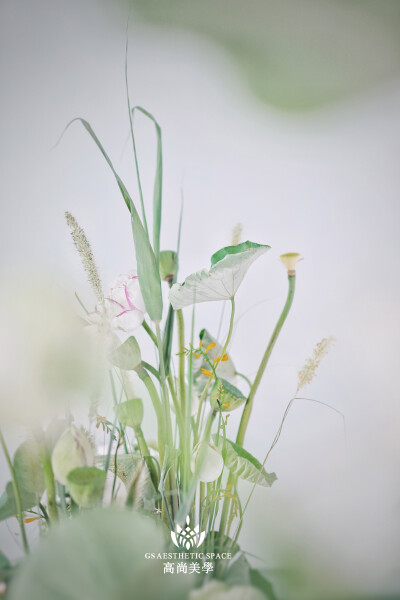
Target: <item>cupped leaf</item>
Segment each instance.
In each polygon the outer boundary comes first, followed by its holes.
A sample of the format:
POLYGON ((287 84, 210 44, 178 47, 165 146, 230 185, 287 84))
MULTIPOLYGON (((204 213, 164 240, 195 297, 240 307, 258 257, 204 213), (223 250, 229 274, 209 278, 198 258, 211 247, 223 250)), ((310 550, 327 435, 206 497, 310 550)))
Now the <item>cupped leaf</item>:
POLYGON ((115 365, 124 370, 134 370, 141 362, 141 355, 139 346, 134 336, 130 336, 126 341, 113 351, 111 356, 111 360, 115 365))
MULTIPOLYGON (((13 486, 12 482, 8 482, 6 486, 6 490, 0 498, 0 521, 15 516, 18 512, 13 486)), ((37 495, 20 487, 20 493, 23 512, 24 511, 28 510, 37 505, 37 495)))
POLYGON ((128 427, 135 429, 140 426, 143 420, 144 412, 142 399, 138 398, 134 398, 126 401, 122 402, 115 407, 115 412, 118 419, 123 426, 128 427))
POLYGON ((36 441, 32 439, 29 439, 22 443, 15 452, 14 459, 14 466, 19 486, 28 492, 41 496, 45 488, 45 484, 41 466, 38 445, 36 441))
POLYGON ((237 444, 227 439, 220 438, 217 444, 216 435, 213 435, 214 439, 220 452, 224 455, 225 466, 230 470, 232 474, 250 482, 266 487, 271 487, 274 482, 277 478, 275 473, 267 473, 258 460, 252 455, 237 444))
POLYGON ((224 379, 220 378, 215 382, 210 395, 210 402, 213 409, 224 412, 230 412, 243 404, 246 400, 246 398, 240 390, 224 379))
POLYGON ((70 472, 67 477, 68 488, 74 501, 82 508, 91 508, 95 506, 101 501, 104 489, 106 478, 106 472, 95 467, 78 467, 70 472))
POLYGON ((234 297, 250 265, 271 247, 247 241, 239 245, 222 248, 211 257, 211 266, 209 270, 204 269, 191 275, 181 284, 174 284, 171 289, 169 295, 170 302, 175 310, 197 303, 215 300, 227 300, 234 297))

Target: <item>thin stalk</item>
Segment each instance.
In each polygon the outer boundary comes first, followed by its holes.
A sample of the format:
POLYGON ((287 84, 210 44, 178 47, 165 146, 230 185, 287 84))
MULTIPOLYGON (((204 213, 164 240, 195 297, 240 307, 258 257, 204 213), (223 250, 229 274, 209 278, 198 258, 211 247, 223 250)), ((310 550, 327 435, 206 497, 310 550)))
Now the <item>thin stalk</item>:
POLYGON ((166 427, 166 435, 167 443, 172 446, 172 430, 170 410, 169 402, 168 397, 168 390, 166 384, 165 366, 164 363, 163 349, 161 333, 159 322, 156 322, 156 334, 158 346, 159 356, 160 381, 161 385, 161 394, 164 411, 164 415, 166 427))
POLYGON ((23 520, 23 513, 21 496, 19 487, 14 466, 10 457, 1 428, 0 431, 0 443, 2 447, 11 475, 13 488, 16 504, 18 516, 18 520, 20 527, 23 544, 25 553, 28 554, 29 552, 29 547, 26 534, 24 521, 23 520))
MULTIPOLYGON (((288 273, 288 293, 284 307, 279 317, 262 359, 260 364, 254 381, 251 387, 250 392, 243 411, 237 435, 236 442, 242 447, 245 435, 252 409, 255 395, 257 391, 272 352, 281 330, 289 312, 292 304, 295 290, 295 273, 288 273)), ((230 503, 230 498, 225 498, 221 515, 220 526, 220 532, 221 536, 225 533, 230 503)), ((235 484, 235 477, 230 473, 228 480, 228 484, 235 484)))
MULTIPOLYGON (((182 487, 184 495, 186 496, 189 490, 190 470, 190 463, 192 450, 191 441, 191 434, 192 432, 190 424, 191 419, 191 415, 193 380, 193 354, 191 351, 189 355, 188 374, 188 379, 187 396, 185 391, 183 396, 182 396, 184 404, 184 423, 185 421, 183 451, 182 464, 182 487)), ((190 348, 194 348, 193 347, 195 320, 195 302, 192 308, 191 333, 190 348)), ((180 381, 180 385, 185 383, 180 381)), ((183 347, 179 350, 183 351, 183 347)))
POLYGON ((139 192, 140 201, 142 213, 143 223, 145 230, 148 236, 148 229, 146 217, 145 212, 141 182, 138 162, 135 139, 133 127, 132 111, 130 102, 128 80, 128 30, 127 32, 126 41, 125 64, 125 80, 127 100, 130 128, 134 158, 139 192))
POLYGON ((236 440, 239 445, 243 446, 244 439, 249 420, 253 405, 255 395, 257 391, 263 376, 270 357, 281 330, 290 310, 293 300, 295 289, 295 283, 296 277, 294 272, 287 275, 289 285, 287 298, 283 309, 280 315, 265 352, 259 367, 243 411, 236 440))
POLYGON ((165 451, 165 424, 162 406, 157 390, 150 376, 147 372, 143 365, 139 365, 135 370, 139 377, 145 385, 150 396, 157 419, 158 439, 158 450, 161 466, 163 462, 165 451))
POLYGON ((184 347, 185 343, 184 326, 184 322, 183 313, 181 309, 176 311, 178 328, 179 359, 179 388, 180 402, 183 411, 184 409, 186 395, 185 382, 185 362, 184 347))
MULTIPOLYGON (((156 329, 156 333, 158 345, 160 378, 162 403, 163 403, 166 435, 166 442, 169 447, 173 448, 172 426, 171 421, 170 407, 169 403, 168 390, 166 382, 166 374, 164 360, 163 347, 160 326, 159 322, 155 322, 156 329)), ((175 508, 176 498, 174 492, 176 488, 172 480, 172 476, 170 471, 166 485, 167 494, 166 495, 167 497, 170 491, 172 507, 175 508)))
POLYGON ((155 345, 157 348, 158 346, 157 339, 154 333, 146 321, 145 320, 142 322, 142 326, 151 339, 155 345))
POLYGON ((150 473, 151 479, 156 490, 158 489, 158 480, 159 482, 158 473, 155 464, 151 455, 146 441, 144 437, 143 432, 140 426, 134 429, 135 433, 138 444, 140 453, 145 461, 150 473))

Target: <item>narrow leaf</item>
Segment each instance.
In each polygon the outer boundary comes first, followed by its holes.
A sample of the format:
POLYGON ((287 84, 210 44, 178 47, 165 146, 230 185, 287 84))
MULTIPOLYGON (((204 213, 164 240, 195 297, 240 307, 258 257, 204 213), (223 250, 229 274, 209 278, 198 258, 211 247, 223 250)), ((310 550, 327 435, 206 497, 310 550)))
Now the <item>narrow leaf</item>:
POLYGON ((131 213, 132 227, 137 263, 138 276, 140 287, 147 311, 151 320, 155 322, 161 321, 163 304, 162 303, 161 281, 159 271, 159 264, 151 247, 149 239, 136 210, 132 202, 131 207, 131 213))
POLYGON ((154 123, 157 137, 157 148, 156 169, 153 196, 153 249, 157 260, 159 259, 160 247, 161 218, 162 216, 162 187, 163 171, 162 148, 162 135, 160 126, 152 114, 140 106, 136 106, 133 110, 138 110, 151 120, 154 123))
POLYGON ((56 145, 57 145, 63 136, 66 131, 74 122, 78 121, 82 124, 93 140, 99 149, 113 173, 118 185, 125 202, 130 212, 133 202, 124 184, 119 176, 116 171, 111 161, 104 148, 91 126, 89 122, 82 118, 78 117, 69 122, 66 126, 61 136, 56 145))

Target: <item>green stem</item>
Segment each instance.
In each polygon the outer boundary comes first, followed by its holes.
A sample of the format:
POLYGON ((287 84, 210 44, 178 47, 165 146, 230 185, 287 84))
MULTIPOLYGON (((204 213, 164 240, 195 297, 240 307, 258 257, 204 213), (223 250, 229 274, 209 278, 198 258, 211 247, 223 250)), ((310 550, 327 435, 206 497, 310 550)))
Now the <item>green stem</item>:
POLYGON ((236 440, 236 443, 242 446, 252 409, 255 395, 258 389, 273 349, 292 305, 295 289, 295 274, 288 274, 288 281, 289 285, 287 298, 283 309, 280 315, 265 352, 259 367, 243 411, 236 440))
POLYGON ((2 447, 11 475, 13 488, 16 504, 22 539, 25 553, 28 554, 29 552, 29 547, 26 534, 25 527, 23 519, 23 513, 21 496, 15 470, 8 451, 1 429, 0 430, 0 443, 2 447))
MULTIPOLYGON (((255 395, 257 391, 275 344, 292 305, 295 289, 295 272, 288 275, 288 283, 289 285, 287 298, 283 309, 280 315, 260 364, 254 381, 251 387, 250 392, 243 411, 237 435, 236 442, 242 447, 245 435, 252 409, 255 395)), ((230 503, 230 498, 225 498, 221 515, 220 528, 221 537, 225 533, 230 503)), ((230 473, 228 480, 227 485, 235 483, 235 477, 230 473)))
MULTIPOLYGON (((173 439, 171 419, 168 390, 166 382, 166 374, 164 360, 163 344, 162 341, 160 326, 159 322, 155 322, 158 347, 161 393, 165 423, 166 439, 167 444, 172 450, 173 446, 173 439)), ((176 509, 176 495, 172 478, 171 471, 166 482, 166 497, 170 491, 171 506, 176 509)))
POLYGON ((165 449, 165 425, 162 407, 157 390, 150 376, 142 365, 139 365, 135 370, 139 377, 145 385, 150 396, 157 419, 158 438, 158 447, 160 462, 162 464, 164 459, 165 449))
POLYGON ((158 345, 157 340, 157 339, 154 333, 146 321, 144 320, 142 323, 142 325, 144 329, 151 339, 157 348, 158 345))
POLYGON ((176 312, 178 328, 179 359, 179 391, 181 407, 184 415, 185 400, 186 398, 185 379, 185 366, 184 343, 185 345, 184 336, 184 321, 183 314, 182 310, 177 310, 176 312))
POLYGON ((158 474, 155 464, 151 455, 146 441, 144 437, 143 432, 140 426, 134 429, 135 434, 138 444, 140 453, 145 461, 150 473, 151 479, 156 490, 158 490, 158 485, 159 481, 158 474))

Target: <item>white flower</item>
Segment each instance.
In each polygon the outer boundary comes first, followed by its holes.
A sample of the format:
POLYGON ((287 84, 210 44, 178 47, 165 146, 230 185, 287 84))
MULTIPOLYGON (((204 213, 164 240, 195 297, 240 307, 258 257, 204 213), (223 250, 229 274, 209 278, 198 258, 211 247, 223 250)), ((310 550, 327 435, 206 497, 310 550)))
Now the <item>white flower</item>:
POLYGON ((214 445, 202 442, 193 449, 191 469, 194 473, 199 459, 202 458, 198 479, 203 482, 211 482, 216 480, 220 475, 224 466, 224 462, 222 456, 216 449, 214 445))
POLYGON ((96 311, 88 316, 89 322, 99 330, 105 332, 109 328, 112 332, 117 330, 130 333, 139 327, 143 322, 146 310, 139 283, 136 271, 133 271, 129 274, 119 276, 113 283, 110 289, 109 295, 104 299, 104 303, 98 307, 96 311))
POLYGON ((174 309, 177 310, 195 303, 216 300, 227 300, 234 297, 248 269, 255 259, 268 250, 270 246, 257 244, 248 241, 241 244, 226 247, 221 249, 212 256, 210 270, 203 269, 189 276, 183 284, 173 284, 169 294, 169 299, 174 309))

